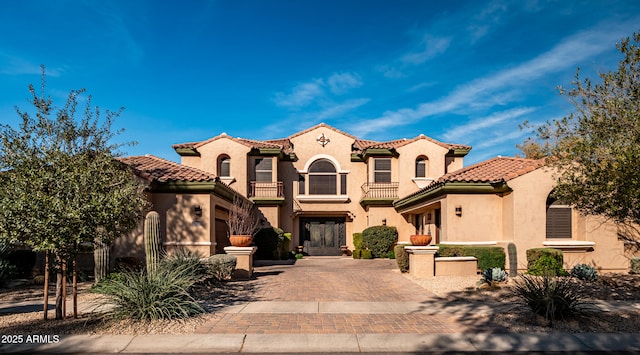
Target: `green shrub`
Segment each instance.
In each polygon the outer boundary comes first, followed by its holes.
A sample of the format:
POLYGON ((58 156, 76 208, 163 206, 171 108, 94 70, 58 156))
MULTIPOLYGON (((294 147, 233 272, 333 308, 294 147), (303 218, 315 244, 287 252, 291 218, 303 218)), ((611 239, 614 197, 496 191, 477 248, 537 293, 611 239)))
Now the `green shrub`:
POLYGON ((592 281, 596 281, 598 277, 597 272, 595 268, 589 265, 585 264, 578 264, 573 267, 571 271, 571 276, 575 277, 581 280, 592 281))
POLYGON ((389 259, 393 259, 397 258, 395 257, 395 253, 392 249, 391 251, 389 251, 387 256, 389 259))
POLYGON ((182 264, 171 269, 168 263, 161 263, 156 272, 149 274, 143 271, 127 271, 122 273, 122 277, 107 279, 101 285, 97 292, 105 295, 113 306, 107 313, 117 319, 129 319, 137 321, 142 321, 166 319, 183 319, 199 314, 204 313, 204 309, 195 301, 189 293, 189 289, 198 281, 200 276, 194 271, 190 264, 182 264))
POLYGON ((443 257, 472 256, 478 258, 478 269, 483 270, 491 268, 498 268, 505 270, 506 256, 504 248, 495 246, 482 246, 448 245, 440 244, 437 252, 437 256, 443 257))
POLYGON ((540 276, 549 273, 553 276, 567 276, 568 274, 563 268, 563 255, 561 250, 552 248, 535 248, 526 250, 527 260, 527 265, 528 269, 527 273, 540 276))
POLYGON ((567 276, 570 274, 563 269, 562 262, 559 262, 555 256, 549 255, 543 255, 539 258, 538 258, 528 270, 527 273, 532 275, 539 276, 547 275, 554 276, 567 276))
POLYGON ((254 257, 259 260, 280 260, 280 248, 283 242, 284 234, 283 229, 271 227, 272 228, 262 228, 254 237, 254 243, 257 248, 254 257))
POLYGON ((403 245, 397 245, 394 247, 394 251, 396 258, 396 262, 399 268, 402 273, 405 273, 409 271, 409 256, 405 249, 403 245))
POLYGON ((634 274, 640 274, 640 257, 632 257, 630 260, 630 269, 629 273, 634 274))
POLYGON ((362 247, 371 251, 373 257, 382 258, 387 257, 389 249, 390 251, 398 239, 398 233, 396 228, 391 226, 373 226, 365 229, 362 233, 362 247))
POLYGON ((353 237, 354 249, 363 249, 362 246, 362 233, 353 233, 353 237))
POLYGON ((215 254, 206 259, 205 262, 208 268, 209 275, 219 281, 227 280, 231 279, 232 276, 237 264, 237 257, 232 255, 226 254, 215 254))
POLYGON ((522 275, 520 279, 516 280, 514 292, 521 300, 526 305, 535 313, 542 316, 553 324, 553 320, 566 318, 584 314, 594 310, 592 303, 583 298, 579 290, 570 282, 570 278, 562 277, 556 277, 546 274, 542 276, 526 275, 522 275))
POLYGON ((561 250, 552 248, 534 248, 526 250, 527 264, 527 268, 530 269, 537 260, 544 255, 548 255, 554 258, 562 265, 563 263, 563 255, 561 250))
POLYGON ((374 257, 374 256, 371 250, 365 249, 363 249, 362 252, 362 259, 373 259, 374 257))
POLYGON ((352 253, 352 255, 353 259, 361 259, 362 257, 362 249, 355 249, 352 253))
POLYGON ((300 253, 296 253, 295 255, 295 259, 299 260, 300 258, 301 260, 304 256, 304 254, 300 253))

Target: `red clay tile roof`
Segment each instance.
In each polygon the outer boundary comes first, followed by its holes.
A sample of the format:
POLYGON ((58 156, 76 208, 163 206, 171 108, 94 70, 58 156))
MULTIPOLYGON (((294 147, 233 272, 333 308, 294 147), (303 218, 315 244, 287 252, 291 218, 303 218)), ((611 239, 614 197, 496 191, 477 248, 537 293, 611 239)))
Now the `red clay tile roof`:
POLYGON ((384 142, 380 142, 368 140, 363 140, 357 139, 354 143, 354 150, 361 151, 368 148, 397 148, 422 139, 432 142, 449 150, 454 149, 466 149, 470 150, 472 148, 469 146, 460 144, 444 143, 431 138, 424 135, 420 135, 416 137, 411 139, 406 138, 384 142))
POLYGON ((368 148, 384 148, 391 149, 400 147, 418 140, 424 139, 448 149, 466 149, 471 150, 470 146, 460 144, 444 143, 421 134, 415 138, 409 139, 405 138, 396 140, 382 142, 376 141, 359 139, 324 123, 321 123, 312 127, 296 133, 286 138, 260 141, 233 137, 223 133, 217 136, 201 142, 190 142, 171 145, 174 149, 187 148, 196 149, 212 141, 223 138, 227 138, 249 147, 258 149, 263 148, 269 148, 282 149, 284 153, 288 154, 294 151, 291 143, 291 139, 298 136, 320 127, 329 129, 354 139, 353 150, 358 153, 368 148))
POLYGON ((184 181, 193 182, 212 181, 216 180, 216 175, 194 168, 183 165, 157 157, 149 155, 143 156, 135 156, 119 158, 119 160, 131 167, 137 175, 149 181, 163 182, 176 181, 184 181))
POLYGON ((535 170, 545 165, 544 160, 538 160, 521 158, 507 157, 496 157, 444 175, 430 185, 447 182, 494 182, 507 181, 535 170))

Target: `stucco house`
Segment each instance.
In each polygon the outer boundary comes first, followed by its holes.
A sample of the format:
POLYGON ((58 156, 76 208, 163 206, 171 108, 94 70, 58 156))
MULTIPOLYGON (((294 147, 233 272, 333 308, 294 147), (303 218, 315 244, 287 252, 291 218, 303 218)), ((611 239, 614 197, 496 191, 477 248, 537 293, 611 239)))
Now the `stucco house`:
POLYGON ((436 242, 444 244, 495 245, 502 246, 507 253, 509 244, 515 245, 516 254, 510 256, 516 261, 518 270, 524 271, 527 267, 526 250, 533 248, 551 247, 563 250, 565 268, 570 269, 574 264, 585 263, 594 266, 602 272, 622 272, 628 270, 630 253, 625 248, 624 242, 618 239, 618 229, 616 225, 601 218, 582 215, 567 204, 555 200, 550 196, 555 184, 552 171, 544 165, 543 160, 503 157, 496 157, 442 176, 425 188, 395 201, 394 206, 401 215, 425 216, 435 234, 436 242))
MULTIPOLYGON (((151 156, 122 158, 148 185, 148 193, 155 209, 160 212, 165 248, 187 247, 205 255, 223 252, 223 247, 228 245, 225 221, 234 195, 238 194, 251 200, 259 207, 263 225, 277 227, 292 234, 292 247, 302 246, 309 255, 340 255, 343 244, 353 249, 353 235, 370 226, 386 224, 398 228, 400 242, 408 242, 411 234, 430 231, 434 237, 433 243, 477 244, 482 245, 516 246, 518 269, 526 268, 525 250, 546 246, 564 249, 567 266, 580 262, 591 263, 605 271, 624 271, 629 269, 623 243, 618 241, 616 226, 593 217, 585 217, 549 197, 554 185, 553 173, 539 160, 499 157, 464 168, 463 159, 472 148, 462 144, 444 143, 425 136, 381 142, 364 140, 325 124, 320 124, 282 139, 252 140, 221 134, 204 141, 178 144, 172 146, 182 159, 180 164, 151 156)), ((120 252, 139 253, 143 231, 137 230, 129 237, 117 241, 115 248, 120 252)))

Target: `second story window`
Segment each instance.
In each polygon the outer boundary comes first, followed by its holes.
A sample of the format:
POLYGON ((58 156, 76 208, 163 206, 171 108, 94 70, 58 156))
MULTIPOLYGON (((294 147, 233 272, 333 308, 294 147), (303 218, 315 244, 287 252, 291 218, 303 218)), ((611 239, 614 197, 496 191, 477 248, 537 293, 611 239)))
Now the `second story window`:
POLYGON ((391 182, 391 158, 374 158, 374 170, 373 174, 374 182, 379 183, 387 183, 391 182))
POLYGON ((272 182, 272 158, 258 158, 254 160, 255 166, 255 178, 257 182, 272 182))
POLYGON ((308 176, 309 194, 316 195, 333 195, 337 194, 337 173, 335 167, 329 160, 324 159, 320 159, 310 164, 308 176))
POLYGON ((428 160, 426 157, 418 157, 415 162, 415 177, 418 178, 426 178, 427 176, 428 160))
POLYGON ((218 174, 216 174, 220 177, 229 177, 231 176, 230 169, 230 159, 227 155, 223 155, 218 158, 218 161, 217 168, 218 174))

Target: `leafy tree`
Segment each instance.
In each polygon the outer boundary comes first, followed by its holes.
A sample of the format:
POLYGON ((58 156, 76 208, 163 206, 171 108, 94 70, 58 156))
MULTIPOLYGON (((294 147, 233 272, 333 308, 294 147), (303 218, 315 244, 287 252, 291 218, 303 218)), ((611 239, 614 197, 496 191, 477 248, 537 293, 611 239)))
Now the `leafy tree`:
MULTIPOLYGON (((567 117, 549 122, 537 129, 537 137, 548 146, 550 155, 549 164, 558 169, 555 197, 570 203, 583 213, 590 215, 602 215, 625 226, 637 226, 640 222, 640 176, 638 172, 640 161, 640 33, 634 33, 631 38, 627 37, 616 46, 623 56, 619 63, 617 70, 599 73, 597 83, 588 78, 581 79, 579 68, 570 89, 559 88, 561 93, 569 96, 576 110, 567 117)), ((621 237, 637 241, 637 227, 626 229, 635 233, 622 233, 621 237)), ((540 145, 539 151, 544 151, 545 146, 540 145)))
POLYGON ((533 138, 529 137, 521 144, 517 144, 516 146, 523 154, 516 154, 517 157, 522 157, 530 159, 540 159, 549 156, 550 152, 550 146, 548 140, 543 143, 538 141, 533 138))
MULTIPOLYGON (((64 106, 58 110, 50 97, 45 96, 45 75, 43 66, 42 81, 42 91, 39 96, 33 86, 29 86, 35 114, 15 108, 22 120, 18 128, 0 124, 0 239, 13 244, 26 245, 35 251, 44 252, 55 257, 53 264, 57 272, 56 303, 56 319, 63 318, 63 296, 66 292, 63 275, 67 261, 72 261, 75 267, 75 256, 84 249, 91 249, 101 244, 109 244, 116 238, 132 230, 141 218, 147 205, 141 186, 127 166, 117 160, 117 150, 123 145, 110 143, 111 139, 122 131, 112 131, 112 124, 122 110, 115 112, 107 110, 102 118, 98 107, 91 108, 91 95, 87 99, 87 104, 81 119, 76 119, 80 97, 85 89, 71 91, 64 106)), ((45 272, 45 320, 48 294, 48 266, 45 272)), ((74 307, 75 303, 75 280, 74 276, 74 307)))

